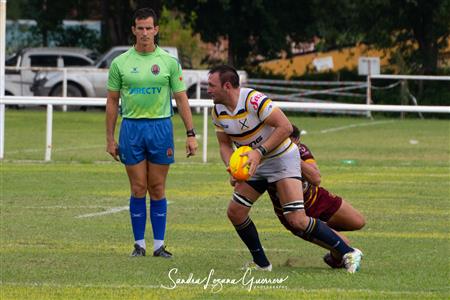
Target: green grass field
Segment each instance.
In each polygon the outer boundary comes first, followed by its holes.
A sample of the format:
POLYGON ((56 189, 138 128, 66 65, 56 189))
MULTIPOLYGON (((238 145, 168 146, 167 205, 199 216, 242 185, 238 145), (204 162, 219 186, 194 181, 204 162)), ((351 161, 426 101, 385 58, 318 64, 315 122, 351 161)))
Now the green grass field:
MULTIPOLYGON (((45 112, 6 110, 5 159, 1 164, 1 287, 0 299, 422 299, 449 299, 450 261, 449 223, 450 191, 450 120, 374 119, 339 117, 318 118, 291 116, 291 120, 308 132, 303 139, 311 148, 321 169, 324 186, 345 198, 365 215, 367 224, 361 231, 347 233, 353 245, 361 249, 365 255, 360 273, 349 275, 343 270, 331 270, 322 261, 324 250, 297 238, 285 231, 274 216, 268 198, 264 195, 254 207, 252 216, 274 268, 272 273, 255 272, 244 274, 240 267, 251 258, 226 217, 226 209, 232 190, 228 183, 228 177, 220 160, 212 127, 209 123, 208 164, 201 163, 201 150, 198 156, 190 159, 184 157, 184 132, 179 117, 175 115, 177 162, 171 167, 166 194, 169 201, 168 225, 166 243, 175 256, 171 261, 152 257, 134 258, 129 257, 133 244, 128 211, 128 181, 122 165, 111 160, 104 150, 104 117, 102 112, 55 112, 52 162, 44 164, 45 136, 45 112), (188 280, 190 273, 197 282, 210 276, 209 284, 175 284, 176 280, 188 280), (283 282, 271 284, 261 282, 278 279, 283 282), (219 285, 218 280, 238 281, 219 285)), ((202 118, 196 115, 196 128, 202 129, 202 118)), ((147 225, 147 243, 151 245, 151 227, 147 225)))

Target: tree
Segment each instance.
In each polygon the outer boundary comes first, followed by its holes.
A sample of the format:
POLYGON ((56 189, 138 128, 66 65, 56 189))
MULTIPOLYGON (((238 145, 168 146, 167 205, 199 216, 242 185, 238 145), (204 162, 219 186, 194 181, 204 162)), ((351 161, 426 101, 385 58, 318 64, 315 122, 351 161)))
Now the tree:
POLYGON ((194 31, 199 33, 205 42, 217 43, 221 38, 226 38, 228 42, 228 63, 240 68, 250 62, 249 58, 257 54, 265 56, 273 56, 278 54, 281 49, 290 50, 290 41, 305 38, 304 31, 310 19, 309 8, 309 1, 296 1, 280 0, 276 1, 264 0, 245 1, 241 0, 219 0, 215 1, 195 0, 168 0, 168 6, 184 13, 185 22, 192 24, 194 31))
POLYGON ((9 0, 11 1, 7 1, 7 5, 6 7, 7 9, 6 16, 8 20, 15 20, 20 18, 21 16, 21 11, 22 7, 24 7, 26 3, 25 0, 17 0, 13 1, 9 0))
POLYGON ((64 13, 67 12, 66 5, 68 2, 64 1, 42 0, 30 0, 27 5, 24 6, 24 17, 32 19, 37 22, 37 34, 40 34, 42 38, 42 45, 47 46, 48 44, 48 35, 50 31, 54 30, 61 25, 65 15, 64 13))
POLYGON ((56 31, 62 25, 62 21, 67 17, 72 10, 76 9, 79 19, 83 19, 87 14, 87 2, 80 0, 28 0, 22 7, 22 17, 32 19, 37 22, 37 31, 36 33, 42 37, 42 45, 47 46, 49 39, 49 35, 52 31, 56 31))
POLYGON ((201 68, 203 59, 206 55, 206 51, 202 46, 202 42, 198 34, 194 34, 190 25, 188 24, 183 24, 180 17, 165 8, 163 8, 159 22, 160 26, 159 35, 159 44, 165 46, 175 46, 179 51, 180 59, 184 68, 201 68))
POLYGON ((108 48, 115 45, 128 45, 132 39, 131 29, 132 23, 132 16, 135 9, 146 7, 153 8, 159 17, 162 7, 161 0, 101 0, 100 4, 101 18, 101 28, 104 48, 108 48))
POLYGON ((412 71, 426 74, 433 74, 437 72, 438 52, 446 46, 450 35, 450 0, 363 0, 359 1, 343 0, 337 2, 324 0, 314 0, 314 8, 317 33, 325 40, 328 45, 353 44, 359 41, 374 45, 379 48, 396 48, 408 65, 412 66, 412 71))
MULTIPOLYGON (((56 34, 58 42, 73 44, 75 36, 65 38, 62 26, 63 20, 67 18, 80 20, 94 17, 101 18, 102 51, 114 45, 120 45, 129 44, 132 38, 131 29, 132 22, 131 21, 132 15, 135 9, 143 7, 152 7, 159 16, 162 7, 161 0, 57 0, 14 0, 7 3, 8 18, 16 19, 21 18, 32 19, 37 22, 36 36, 42 37, 42 45, 47 46, 51 34, 56 34)), ((92 35, 83 28, 79 28, 80 33, 88 33, 82 38, 92 38, 92 35)))

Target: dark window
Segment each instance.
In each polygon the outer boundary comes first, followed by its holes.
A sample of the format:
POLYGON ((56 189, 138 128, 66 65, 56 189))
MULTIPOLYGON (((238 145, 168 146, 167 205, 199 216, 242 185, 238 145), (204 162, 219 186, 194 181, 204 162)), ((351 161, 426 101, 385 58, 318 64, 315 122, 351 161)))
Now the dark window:
POLYGON ((30 58, 32 67, 57 67, 57 60, 58 56, 52 55, 31 55, 30 58))
POLYGON ((90 52, 86 55, 86 56, 90 58, 91 60, 95 62, 95 60, 96 62, 99 56, 98 52, 94 51, 90 52))
POLYGON ((63 56, 64 64, 65 67, 76 66, 87 66, 92 64, 87 60, 80 57, 68 56, 63 56))
MULTIPOLYGON (((19 59, 20 55, 16 54, 13 56, 8 58, 5 62, 5 66, 8 67, 16 67, 19 59)), ((15 70, 6 69, 5 72, 5 74, 20 74, 20 70, 19 69, 15 70)))
POLYGON ((120 50, 113 52, 109 58, 108 57, 107 63, 107 67, 109 68, 111 64, 114 59, 115 58, 125 52, 124 50, 120 50))
POLYGON ((106 58, 104 56, 101 58, 99 59, 101 60, 103 59, 102 63, 99 66, 99 68, 109 68, 114 58, 115 58, 126 51, 127 50, 117 50, 113 52, 106 58))
POLYGON ((19 55, 15 54, 14 56, 8 58, 5 63, 5 66, 14 66, 14 67, 16 66, 18 61, 19 55))

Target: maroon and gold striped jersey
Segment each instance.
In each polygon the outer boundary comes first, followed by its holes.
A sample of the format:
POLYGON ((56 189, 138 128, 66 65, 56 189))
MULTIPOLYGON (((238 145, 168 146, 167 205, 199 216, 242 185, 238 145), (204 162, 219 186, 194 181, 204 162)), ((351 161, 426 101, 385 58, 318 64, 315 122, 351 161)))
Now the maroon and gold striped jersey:
MULTIPOLYGON (((328 191, 322 187, 316 186, 310 183, 303 177, 303 186, 304 206, 306 215, 327 222, 334 214, 338 210, 342 203, 342 198, 328 191)), ((268 184, 267 189, 268 193, 273 204, 274 210, 277 215, 283 224, 287 224, 283 216, 283 210, 278 195, 275 184, 268 184)), ((300 156, 303 161, 309 163, 316 163, 315 159, 312 153, 306 145, 300 143, 299 148, 300 156)))
MULTIPOLYGON (((317 198, 318 192, 318 187, 311 184, 304 178, 303 182, 303 186, 304 202, 305 208, 307 208, 313 205, 317 198)), ((316 162, 314 157, 312 153, 308 147, 304 144, 300 143, 299 148, 301 159, 302 160, 307 163, 314 163, 316 162)))

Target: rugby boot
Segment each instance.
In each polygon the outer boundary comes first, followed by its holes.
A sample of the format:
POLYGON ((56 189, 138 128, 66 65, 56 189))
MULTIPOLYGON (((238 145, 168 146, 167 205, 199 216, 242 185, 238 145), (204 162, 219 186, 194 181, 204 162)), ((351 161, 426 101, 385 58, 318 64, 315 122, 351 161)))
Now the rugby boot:
POLYGON ((355 248, 354 247, 354 251, 347 253, 343 256, 344 265, 347 271, 348 272, 352 274, 356 272, 360 269, 360 265, 363 255, 363 254, 359 249, 355 248))
POLYGON ((344 263, 343 259, 339 260, 335 258, 330 254, 332 253, 326 253, 323 257, 324 262, 332 268, 344 268, 344 263))
POLYGON ((162 245, 162 246, 153 252, 153 256, 158 257, 166 258, 170 258, 172 257, 172 253, 171 253, 166 250, 164 245, 162 245))
POLYGON ((131 255, 132 257, 145 256, 146 254, 146 252, 145 248, 142 247, 137 244, 134 244, 134 249, 131 255))

